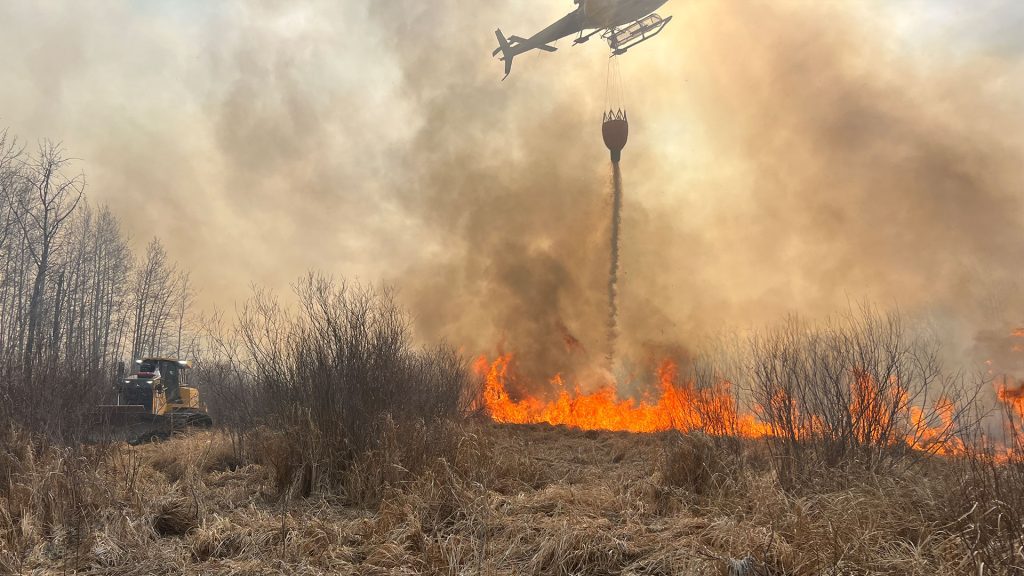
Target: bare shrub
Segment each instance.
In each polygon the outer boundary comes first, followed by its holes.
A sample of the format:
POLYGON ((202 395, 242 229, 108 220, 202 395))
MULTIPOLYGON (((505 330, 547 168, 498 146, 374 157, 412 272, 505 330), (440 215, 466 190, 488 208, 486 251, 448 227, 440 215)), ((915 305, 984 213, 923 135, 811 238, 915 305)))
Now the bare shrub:
POLYGON ((194 364, 193 379, 202 392, 202 398, 216 426, 235 429, 254 420, 252 395, 243 376, 234 363, 225 360, 199 361, 194 364))
POLYGON ((228 432, 234 464, 240 464, 252 455, 247 442, 254 434, 261 421, 256 392, 249 378, 241 369, 234 351, 227 348, 224 339, 216 338, 223 358, 199 361, 195 367, 195 381, 202 392, 202 397, 215 427, 228 432))
POLYGON ((37 364, 32 371, 24 370, 20 363, 12 361, 0 364, 0 421, 16 425, 21 430, 69 445, 82 441, 95 422, 97 405, 109 400, 113 386, 98 372, 71 361, 54 361, 37 364))
POLYGON ((733 388, 733 380, 744 368, 737 362, 740 356, 734 348, 730 347, 724 342, 715 342, 713 348, 696 353, 684 365, 683 380, 688 383, 689 393, 686 409, 693 413, 688 422, 684 414, 681 428, 695 430, 718 437, 733 437, 742 435, 741 411, 736 392, 733 388))
POLYGON ((827 469, 838 467, 859 467, 872 471, 923 454, 962 452, 964 434, 976 424, 970 413, 981 383, 968 384, 962 374, 943 371, 938 342, 923 330, 910 330, 898 312, 882 314, 866 307, 820 326, 806 326, 794 320, 750 339, 750 391, 760 416, 772 429, 768 439, 781 477, 791 481, 820 463, 827 469))
MULTIPOLYGON (((296 284, 297 310, 287 310, 268 293, 257 292, 240 313, 238 334, 243 346, 239 365, 244 375, 245 386, 236 386, 236 394, 251 395, 253 406, 233 424, 240 430, 254 430, 260 423, 275 431, 264 437, 287 443, 287 451, 270 447, 264 451, 277 471, 278 488, 284 492, 306 495, 315 490, 345 490, 347 474, 363 455, 373 453, 396 454, 385 443, 407 443, 423 436, 434 423, 464 415, 473 396, 470 375, 462 358, 451 347, 418 348, 413 346, 409 320, 387 291, 351 286, 312 274, 296 284), (380 428, 389 425, 402 436, 397 441, 380 428)), ((411 459, 427 459, 434 447, 442 448, 446 442, 419 443, 421 452, 408 452, 400 466, 408 469, 411 459)), ((349 488, 349 494, 360 494, 358 501, 379 497, 379 487, 369 492, 349 488)))

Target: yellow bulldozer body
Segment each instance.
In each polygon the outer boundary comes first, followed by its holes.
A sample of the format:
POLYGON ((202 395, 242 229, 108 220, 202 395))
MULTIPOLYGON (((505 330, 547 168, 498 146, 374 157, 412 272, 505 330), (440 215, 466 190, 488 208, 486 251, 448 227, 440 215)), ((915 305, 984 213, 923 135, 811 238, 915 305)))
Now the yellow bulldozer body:
POLYGON ((189 385, 187 373, 191 366, 191 362, 174 358, 158 357, 136 360, 137 372, 118 381, 116 405, 100 406, 101 421, 108 430, 120 430, 129 442, 135 443, 165 437, 189 427, 209 427, 212 423, 197 388, 189 385))

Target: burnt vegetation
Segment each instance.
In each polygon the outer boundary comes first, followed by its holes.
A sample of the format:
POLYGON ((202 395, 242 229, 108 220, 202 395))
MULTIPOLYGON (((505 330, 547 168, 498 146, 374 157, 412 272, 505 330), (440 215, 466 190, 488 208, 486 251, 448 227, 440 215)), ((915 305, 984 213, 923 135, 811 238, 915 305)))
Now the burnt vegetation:
POLYGON ((687 432, 635 434, 492 424, 481 404, 480 380, 461 351, 448 344, 417 341, 412 320, 388 291, 311 274, 298 280, 287 298, 257 289, 228 325, 192 314, 189 278, 154 239, 142 255, 134 255, 109 210, 88 205, 83 180, 56 145, 45 144, 34 154, 5 136, 0 158, 0 573, 178 574, 182 573, 567 574, 1016 574, 1024 569, 1024 455, 1017 412, 986 409, 981 392, 991 383, 946 369, 937 337, 899 315, 863 308, 824 324, 787 323, 762 331, 732 350, 691 360, 680 367, 699 416, 687 432), (217 428, 141 447, 85 441, 94 408, 108 395, 120 363, 147 354, 190 356, 217 428), (736 406, 748 407, 771 432, 758 438, 739 434, 736 406), (720 390, 723 379, 731 383, 728 403, 700 391, 720 390))

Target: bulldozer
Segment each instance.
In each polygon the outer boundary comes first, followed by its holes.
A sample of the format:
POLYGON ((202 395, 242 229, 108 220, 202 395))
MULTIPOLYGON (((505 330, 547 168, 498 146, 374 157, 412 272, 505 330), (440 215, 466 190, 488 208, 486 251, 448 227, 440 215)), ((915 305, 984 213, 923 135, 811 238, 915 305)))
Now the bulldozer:
POLYGON ((99 406, 101 427, 108 439, 122 439, 134 445, 168 438, 189 428, 209 428, 213 422, 200 398, 198 388, 189 385, 188 371, 193 367, 190 361, 175 358, 154 357, 136 360, 135 372, 126 376, 119 376, 116 386, 116 404, 99 406))

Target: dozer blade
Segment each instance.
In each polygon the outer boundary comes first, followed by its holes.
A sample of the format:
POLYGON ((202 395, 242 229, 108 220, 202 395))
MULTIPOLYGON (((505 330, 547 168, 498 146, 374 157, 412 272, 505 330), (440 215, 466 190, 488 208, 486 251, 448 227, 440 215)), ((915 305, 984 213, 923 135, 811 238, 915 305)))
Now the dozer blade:
POLYGON ((184 433, 193 428, 210 428, 213 423, 207 412, 200 410, 180 410, 164 415, 154 415, 147 411, 144 406, 128 405, 106 405, 97 407, 95 427, 90 435, 94 442, 125 442, 134 445, 169 439, 176 434, 184 433))
POLYGON ((91 439, 96 442, 126 442, 133 444, 169 437, 170 428, 161 417, 152 414, 142 405, 100 405, 95 412, 95 425, 90 435, 91 439))
POLYGON ((140 405, 102 405, 97 407, 96 414, 99 425, 119 426, 144 421, 152 418, 144 406, 140 405))

